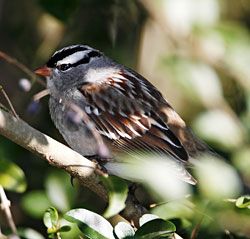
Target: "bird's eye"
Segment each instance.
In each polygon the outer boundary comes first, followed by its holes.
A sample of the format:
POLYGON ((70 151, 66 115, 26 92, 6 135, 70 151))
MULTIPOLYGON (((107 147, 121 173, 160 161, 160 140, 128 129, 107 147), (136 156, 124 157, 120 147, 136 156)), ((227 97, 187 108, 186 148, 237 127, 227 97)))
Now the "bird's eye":
POLYGON ((61 71, 66 71, 67 70, 72 66, 69 64, 60 64, 62 65, 58 65, 57 68, 58 69, 61 71))

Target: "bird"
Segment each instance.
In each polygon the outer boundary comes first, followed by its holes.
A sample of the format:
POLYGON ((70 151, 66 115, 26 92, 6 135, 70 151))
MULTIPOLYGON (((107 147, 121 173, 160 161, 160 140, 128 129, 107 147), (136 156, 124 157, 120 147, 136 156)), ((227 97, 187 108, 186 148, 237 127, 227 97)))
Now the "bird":
POLYGON ((99 152, 97 141, 91 126, 97 132, 109 152, 109 160, 114 161, 122 154, 132 154, 136 152, 148 153, 168 157, 180 167, 181 174, 180 179, 191 184, 196 184, 196 180, 185 168, 190 164, 190 160, 208 151, 208 146, 196 136, 156 87, 136 71, 116 62, 100 51, 87 45, 76 44, 68 46, 56 51, 44 65, 35 70, 36 75, 46 77, 47 87, 50 93, 49 106, 50 114, 53 122, 70 147, 87 158, 98 156, 99 152), (72 113, 77 106, 89 119, 84 121, 81 117, 76 120, 72 120, 72 113))

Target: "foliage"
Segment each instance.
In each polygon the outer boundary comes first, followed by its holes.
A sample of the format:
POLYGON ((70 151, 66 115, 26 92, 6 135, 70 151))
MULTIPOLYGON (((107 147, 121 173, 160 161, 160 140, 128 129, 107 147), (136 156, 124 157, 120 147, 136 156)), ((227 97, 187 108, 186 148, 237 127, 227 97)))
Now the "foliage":
POLYGON ((167 238, 171 237, 176 230, 175 225, 169 221, 164 220, 159 218, 155 218, 150 214, 146 214, 143 216, 144 220, 143 219, 144 223, 141 223, 137 231, 134 231, 130 224, 124 222, 120 222, 113 228, 111 224, 104 218, 97 214, 92 212, 85 209, 73 209, 65 214, 66 219, 77 224, 79 228, 87 238, 93 239, 97 238, 104 239, 123 239, 136 238, 140 239, 161 238, 167 238), (145 216, 149 219, 146 221, 145 216))
POLYGON ((102 180, 104 184, 108 190, 109 198, 109 206, 104 213, 104 217, 109 218, 115 215, 121 211, 125 208, 125 201, 127 197, 128 190, 127 185, 124 181, 125 180, 118 179, 120 178, 113 176, 111 176, 108 178, 103 177, 102 180))
POLYGON ((25 191, 27 186, 26 183, 25 176, 21 168, 20 168, 15 164, 10 161, 3 159, 0 161, 1 168, 0 166, 0 182, 1 184, 5 189, 21 193, 25 191))

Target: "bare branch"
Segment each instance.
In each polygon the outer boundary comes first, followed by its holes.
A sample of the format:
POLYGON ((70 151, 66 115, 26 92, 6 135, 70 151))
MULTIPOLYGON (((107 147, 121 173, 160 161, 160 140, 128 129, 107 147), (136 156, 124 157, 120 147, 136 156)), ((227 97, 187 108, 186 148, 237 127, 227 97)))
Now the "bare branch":
POLYGON ((47 89, 45 89, 41 91, 34 95, 33 98, 34 101, 38 101, 42 98, 48 95, 49 95, 49 90, 47 89))
MULTIPOLYGON (((107 191, 98 179, 98 175, 95 174, 96 170, 96 164, 59 142, 33 128, 21 119, 17 119, 11 114, 0 108, 0 134, 33 153, 37 155, 42 159, 47 161, 51 165, 66 170, 69 174, 78 179, 80 183, 101 197, 104 201, 108 201, 107 191)), ((147 211, 132 198, 134 197, 130 195, 127 199, 126 206, 121 215, 129 221, 133 221, 135 225, 138 225, 138 219, 147 211)))
POLYGON ((96 193, 107 202, 107 194, 105 188, 99 183, 98 178, 94 173, 96 165, 95 164, 79 154, 68 147, 60 143, 48 136, 36 130, 20 119, 17 119, 10 114, 6 112, 2 109, 0 109, 0 133, 14 142, 30 151, 46 161, 50 164, 59 168, 63 168, 74 177, 78 178, 83 185, 89 188, 96 193))
MULTIPOLYGON (((7 221, 8 224, 11 230, 14 235, 17 235, 17 230, 11 213, 10 208, 11 203, 10 202, 8 199, 2 186, 0 184, 0 193, 1 205, 1 209, 4 213, 6 217, 7 221)), ((15 237, 18 238, 20 237, 15 237)))
POLYGON ((1 91, 9 106, 14 116, 18 119, 19 117, 16 112, 7 94, 1 85, 0 86, 0 91, 1 91))
POLYGON ((4 60, 10 64, 11 64, 15 66, 21 70, 25 73, 31 78, 32 82, 39 82, 42 86, 46 86, 45 82, 41 80, 35 75, 33 71, 32 71, 26 66, 22 63, 21 63, 16 59, 10 56, 6 53, 0 50, 0 59, 2 58, 4 60))

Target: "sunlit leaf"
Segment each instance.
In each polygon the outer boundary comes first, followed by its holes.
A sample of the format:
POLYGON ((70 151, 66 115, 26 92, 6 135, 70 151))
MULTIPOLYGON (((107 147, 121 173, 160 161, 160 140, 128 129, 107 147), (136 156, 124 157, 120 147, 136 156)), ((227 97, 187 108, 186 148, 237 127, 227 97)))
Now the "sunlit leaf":
POLYGON ((77 224, 79 228, 83 233, 86 237, 96 239, 96 238, 103 239, 114 239, 113 232, 113 228, 112 226, 106 219, 99 215, 91 211, 84 209, 73 209, 68 212, 64 215, 65 219, 71 222, 73 222, 77 224))
POLYGON ((244 148, 237 151, 235 152, 232 159, 233 163, 236 167, 241 173, 246 181, 249 181, 250 179, 250 149, 248 148, 244 148))
POLYGON ((135 232, 131 225, 127 223, 124 222, 120 222, 115 226, 114 230, 115 234, 119 239, 123 239, 134 238, 133 235, 134 237, 135 232))
POLYGON ((58 214, 57 210, 53 207, 48 208, 44 214, 43 220, 46 227, 49 228, 56 227, 58 224, 58 214))
POLYGON ((115 176, 109 176, 108 178, 104 178, 103 176, 102 180, 107 189, 109 197, 109 205, 105 212, 104 213, 104 217, 108 218, 113 216, 120 212, 120 211, 124 209, 125 205, 126 197, 127 199, 128 188, 126 182, 122 179, 119 178, 115 176))
POLYGON ((25 191, 27 186, 26 183, 26 181, 24 173, 21 168, 20 168, 15 164, 9 161, 0 159, 0 183, 5 189, 17 192, 21 192, 20 193, 25 191))
POLYGON ((238 195, 242 191, 242 187, 240 179, 233 167, 226 163, 221 159, 209 155, 199 158, 195 164, 195 172, 197 176, 198 183, 198 187, 203 195, 207 197, 216 199, 223 198, 231 198, 238 195))
POLYGON ((53 171, 47 176, 45 184, 46 190, 46 192, 50 200, 55 207, 59 210, 63 212, 65 212, 70 209, 73 201, 74 201, 76 193, 76 188, 73 187, 70 182, 70 178, 69 175, 61 171, 53 171))
POLYGON ((196 207, 191 202, 186 199, 178 199, 176 200, 172 200, 155 207, 151 209, 151 212, 155 214, 159 215, 160 218, 168 219, 177 218, 188 218, 192 219, 193 218, 195 213, 193 209, 193 207, 196 207))
POLYGON ((223 111, 219 110, 212 110, 202 114, 195 120, 193 129, 194 128, 197 133, 204 139, 209 142, 219 145, 224 148, 228 150, 232 150, 237 147, 243 142, 244 136, 243 129, 239 122, 233 117, 229 114, 223 111))
POLYGON ((164 236, 168 236, 173 234, 176 230, 176 228, 174 224, 169 221, 166 221, 162 219, 154 219, 156 220, 152 220, 146 223, 136 231, 135 236, 136 237, 140 237, 140 239, 149 239, 156 238, 154 239, 160 238, 164 236))
POLYGON ((156 219, 160 217, 159 216, 152 214, 145 214, 139 219, 139 223, 140 227, 146 223, 148 222, 156 219))
POLYGON ((228 72, 232 76, 245 88, 249 90, 250 88, 250 71, 249 67, 250 57, 250 48, 249 33, 246 28, 242 27, 241 25, 237 24, 224 23, 219 25, 218 30, 224 38, 226 43, 227 49, 226 53, 223 60, 224 60, 225 67, 228 72))
POLYGON ((59 222, 60 226, 59 230, 58 228, 58 233, 59 231, 62 238, 63 239, 73 238, 77 238, 82 234, 78 227, 76 223, 72 223, 67 220, 64 218, 60 218, 59 222))
POLYGON ((29 228, 18 228, 18 235, 20 236, 24 239, 46 239, 41 234, 33 229, 29 228))
POLYGON ((175 34, 180 35, 186 35, 190 33, 194 26, 201 25, 208 26, 216 22, 219 16, 219 6, 217 0, 198 0, 200 1, 191 0, 187 1, 183 0, 170 0, 166 1, 156 1, 158 2, 165 3, 158 9, 166 11, 162 13, 162 17, 166 18, 168 26, 175 34))
POLYGON ((167 157, 157 157, 154 155, 142 155, 144 156, 134 154, 136 155, 128 157, 124 157, 123 162, 119 163, 114 163, 112 162, 105 164, 105 168, 111 173, 134 182, 139 182, 144 184, 148 188, 156 195, 167 200, 170 199, 174 199, 184 197, 185 195, 190 193, 190 188, 187 182, 193 183, 190 174, 184 169, 183 165, 179 164, 167 157))
MULTIPOLYGON (((180 236, 176 233, 174 233, 173 238, 174 239, 184 239, 184 238, 180 236)), ((171 239, 172 239, 172 238, 171 237, 171 239)))
POLYGON ((215 31, 213 27, 212 29, 202 28, 204 29, 199 29, 199 31, 194 31, 195 36, 199 39, 199 48, 200 54, 204 56, 207 60, 208 61, 212 63, 216 63, 221 60, 223 59, 226 49, 226 45, 223 38, 220 33, 220 32, 215 31))
POLYGON ((51 204, 49 200, 44 191, 31 191, 23 196, 22 201, 22 207, 30 216, 41 219, 43 216, 45 211, 49 208, 51 204))
POLYGON ((236 202, 236 206, 240 208, 246 208, 250 209, 250 195, 245 195, 247 196, 242 196, 237 199, 236 202))
POLYGON ((164 66, 171 72, 172 72, 173 78, 172 80, 180 86, 183 93, 195 103, 201 103, 206 106, 209 107, 216 105, 223 101, 223 95, 222 88, 219 77, 214 69, 208 65, 197 61, 193 61, 186 59, 179 58, 175 56, 166 58, 164 62, 165 62, 164 66))

